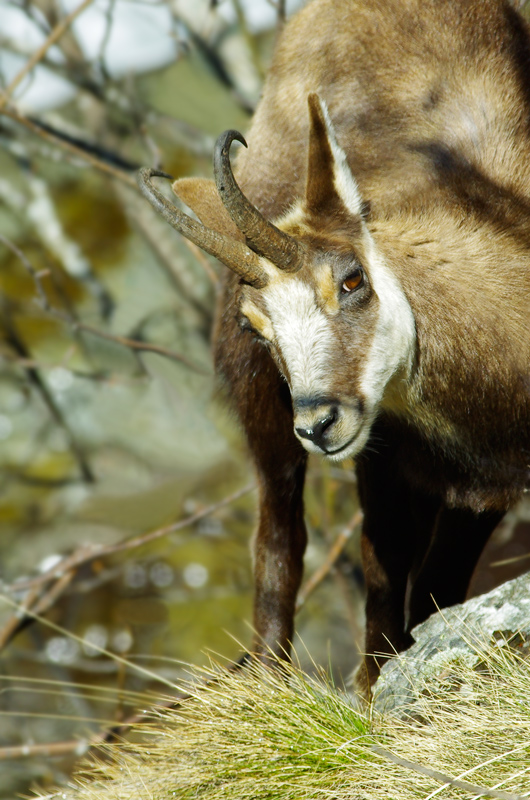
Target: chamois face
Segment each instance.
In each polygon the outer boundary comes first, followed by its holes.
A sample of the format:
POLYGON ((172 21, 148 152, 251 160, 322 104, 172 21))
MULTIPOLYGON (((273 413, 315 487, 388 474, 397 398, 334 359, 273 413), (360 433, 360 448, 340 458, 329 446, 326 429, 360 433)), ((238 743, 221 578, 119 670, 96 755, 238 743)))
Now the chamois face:
POLYGON ((394 405, 412 366, 415 340, 415 329, 412 311, 399 283, 381 257, 363 219, 361 199, 343 153, 336 141, 326 108, 317 101, 313 106, 306 198, 284 218, 276 222, 279 228, 300 242, 305 253, 303 266, 294 274, 280 270, 264 258, 261 263, 269 278, 264 288, 242 286, 238 320, 241 327, 267 347, 290 388, 293 406, 295 434, 309 452, 323 454, 332 460, 339 460, 359 453, 367 442, 372 424, 381 405, 394 405))
MULTIPOLYGON (((299 272, 293 275, 270 268, 270 281, 262 290, 247 286, 242 287, 238 321, 241 327, 267 347, 290 388, 293 406, 295 434, 309 452, 323 454, 335 461, 359 453, 366 444, 374 418, 382 404, 390 404, 399 392, 398 384, 405 379, 411 368, 414 346, 414 322, 411 310, 400 286, 377 252, 363 222, 362 233, 358 241, 328 241, 308 250, 307 261, 299 272)), ((302 242, 313 239, 309 234, 300 237, 302 242)), ((292 222, 284 225, 284 229, 293 228, 292 222)))
MULTIPOLYGON (((415 326, 412 311, 400 284, 380 254, 363 218, 361 198, 343 152, 338 145, 325 104, 315 95, 308 96, 310 122, 306 192, 292 210, 268 229, 266 220, 256 221, 257 210, 250 210, 249 236, 238 226, 242 218, 225 207, 218 190, 225 190, 225 181, 232 182, 231 170, 218 180, 217 185, 202 179, 181 179, 172 186, 176 192, 206 225, 222 234, 225 250, 230 249, 230 240, 237 241, 243 263, 224 260, 241 278, 237 319, 244 335, 253 336, 267 348, 291 390, 295 434, 307 450, 337 460, 360 453, 366 443, 380 406, 395 407, 412 367, 415 345, 415 326), (262 255, 267 229, 281 247, 284 236, 296 257, 294 262, 275 263, 274 256, 262 255), (251 251, 252 224, 266 231, 251 251), (243 264, 248 258, 253 265, 249 271, 243 264)), ((243 216, 248 213, 248 199, 238 200, 246 209, 243 216)))

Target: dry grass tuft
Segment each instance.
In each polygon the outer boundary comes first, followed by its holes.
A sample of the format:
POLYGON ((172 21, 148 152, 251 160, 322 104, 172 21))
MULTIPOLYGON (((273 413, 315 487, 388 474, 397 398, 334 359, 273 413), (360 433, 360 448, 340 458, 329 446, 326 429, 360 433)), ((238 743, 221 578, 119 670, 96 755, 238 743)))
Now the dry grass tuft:
POLYGON ((143 743, 112 746, 114 758, 85 773, 75 786, 52 797, 80 800, 158 800, 204 798, 211 800, 387 800, 422 798, 522 797, 530 795, 530 664, 507 647, 488 649, 478 666, 457 661, 439 678, 419 688, 414 720, 385 716, 369 717, 358 711, 350 699, 323 679, 311 679, 290 667, 279 674, 256 665, 233 675, 212 667, 210 686, 192 689, 193 697, 178 709, 158 711, 155 723, 143 726, 143 743), (444 785, 439 773, 466 783, 444 785))

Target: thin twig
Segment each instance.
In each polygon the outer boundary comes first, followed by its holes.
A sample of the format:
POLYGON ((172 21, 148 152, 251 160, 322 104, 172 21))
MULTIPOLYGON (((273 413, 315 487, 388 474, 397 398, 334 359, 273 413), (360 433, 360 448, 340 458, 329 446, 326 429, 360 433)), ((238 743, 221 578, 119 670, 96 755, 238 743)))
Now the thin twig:
MULTIPOLYGON (((7 117, 29 129, 32 133, 73 156, 86 162, 102 173, 118 180, 138 192, 138 187, 134 176, 124 169, 110 164, 83 148, 43 127, 24 116, 15 106, 4 107, 2 113, 7 117)), ((185 238, 184 243, 196 257, 208 276, 212 284, 217 288, 219 284, 219 279, 207 260, 198 248, 185 238)))
MULTIPOLYGON (((49 273, 37 271, 22 251, 13 243, 0 233, 0 241, 17 256, 33 280, 38 294, 38 303, 43 310, 51 316, 65 324, 69 325, 74 333, 81 331, 99 337, 135 351, 151 352, 185 365, 190 369, 202 375, 210 375, 211 372, 198 366, 183 356, 162 346, 132 339, 127 337, 108 333, 80 321, 70 315, 51 306, 41 279, 49 273)), ((18 351, 20 356, 24 358, 27 364, 30 364, 29 354, 23 354, 18 351)), ((27 366, 28 371, 32 367, 27 366)))
POLYGON ((26 610, 28 610, 38 598, 42 587, 39 585, 31 588, 21 602, 20 607, 9 619, 0 633, 0 651, 2 651, 12 639, 20 625, 26 610))
POLYGON ((200 248, 189 240, 184 240, 190 251, 198 261, 204 270, 207 276, 216 290, 219 290, 220 280, 217 274, 214 270, 203 252, 200 248))
POLYGON ((65 320, 63 315, 58 312, 53 312, 53 316, 60 316, 77 330, 81 330, 106 340, 114 342, 132 350, 155 353, 170 359, 178 363, 182 363, 190 369, 202 375, 211 375, 211 372, 198 366, 183 356, 162 346, 139 341, 122 336, 110 334, 81 322, 65 320))
POLYGON ((521 796, 477 785, 454 778, 437 770, 430 768, 418 763, 409 761, 378 745, 372 744, 370 750, 385 759, 405 768, 424 775, 446 786, 450 786, 456 788, 469 792, 478 797, 491 797, 500 800, 528 800, 521 796))
MULTIPOLYGON (((74 377, 86 380, 103 383, 108 383, 114 385, 118 383, 129 384, 133 384, 138 382, 139 378, 119 376, 119 378, 109 370, 101 369, 96 371, 90 372, 68 367, 69 370, 74 377)), ((59 366, 63 366, 63 363, 55 361, 47 363, 42 362, 32 358, 23 358, 14 354, 0 353, 0 363, 3 362, 24 368, 32 368, 40 370, 49 370, 59 366)), ((43 481, 47 485, 48 481, 43 481)), ((51 479, 50 483, 55 482, 51 479)), ((35 480, 40 481, 40 479, 35 480)))
POLYGON ((276 36, 278 36, 282 29, 286 21, 286 0, 268 0, 269 4, 276 10, 277 21, 276 22, 276 36))
MULTIPOLYGON (((45 381, 38 370, 28 366, 26 373, 29 381, 34 387, 48 409, 52 418, 64 432, 67 438, 70 449, 78 465, 84 480, 89 483, 95 483, 95 476, 85 455, 67 421, 61 409, 56 402, 45 381)), ((6 341, 21 358, 29 360, 29 353, 12 320, 6 302, 4 302, 2 315, 6 341)))
MULTIPOLYGON (((184 280, 184 273, 179 266, 180 254, 175 249, 175 240, 173 233, 162 220, 153 218, 154 211, 148 206, 142 198, 138 198, 138 202, 127 204, 127 212, 132 222, 147 242, 154 252, 167 277, 175 287, 182 298, 210 325, 212 312, 210 307, 204 304, 196 295, 196 281, 184 280)), ((180 242, 186 245, 200 263, 214 287, 218 286, 218 279, 201 250, 184 237, 180 237, 180 242)))
POLYGON ((53 585, 41 594, 41 586, 36 586, 29 590, 16 612, 12 615, 0 633, 0 652, 11 643, 17 634, 27 626, 28 622, 33 620, 36 615, 41 616, 52 607, 57 600, 71 583, 75 575, 75 571, 71 570, 54 579, 53 585))
POLYGON ((286 0, 277 0, 277 29, 280 30, 286 22, 286 0))
POLYGON ((116 0, 110 0, 110 1, 105 11, 106 23, 105 32, 100 45, 97 60, 99 64, 101 73, 107 81, 110 76, 106 67, 105 60, 105 56, 110 37, 111 32, 114 21, 113 16, 115 9, 116 0))
POLYGON ((241 34, 248 48, 253 64, 260 79, 263 80, 264 76, 264 70, 261 61, 259 51, 255 37, 251 33, 247 23, 247 19, 242 6, 241 0, 233 0, 233 4, 236 14, 241 34))
POLYGON ((48 571, 34 578, 19 580, 5 587, 2 591, 16 592, 31 588, 55 578, 70 570, 74 569, 95 559, 109 555, 130 550, 144 545, 169 534, 179 531, 222 509, 256 489, 256 485, 252 483, 228 496, 179 521, 155 530, 123 541, 113 545, 102 546, 90 545, 83 546, 65 558, 48 571))
POLYGON ((502 567, 514 564, 525 560, 530 559, 530 553, 526 553, 524 554, 492 562, 488 565, 492 568, 502 567))
POLYGON ((75 576, 74 570, 70 570, 57 578, 54 583, 43 596, 40 597, 31 610, 32 614, 41 616, 49 610, 70 584, 75 576))
POLYGON ((16 88, 26 76, 38 63, 43 58, 50 47, 63 35, 74 20, 78 16, 94 1, 92 0, 84 0, 81 4, 56 25, 48 37, 9 84, 0 97, 0 112, 4 108, 16 88))
MULTIPOLYGON (((0 747, 0 761, 15 758, 19 759, 38 755, 59 756, 71 754, 78 756, 85 755, 87 751, 115 741, 136 725, 145 723, 148 718, 155 719, 154 715, 143 710, 131 714, 125 719, 116 723, 85 740, 74 740, 53 743, 46 745, 27 745, 0 747)), ((206 678, 194 687, 194 693, 183 691, 176 691, 174 696, 156 704, 153 710, 162 709, 178 709, 184 702, 193 698, 196 692, 202 689, 206 689, 217 681, 214 679, 206 678)), ((228 672, 239 671, 246 662, 246 656, 239 662, 235 662, 228 667, 228 672)))
POLYGON ((33 133, 46 141, 55 145, 79 159, 86 162, 101 172, 121 181, 137 191, 139 191, 134 176, 128 172, 115 166, 109 164, 71 142, 57 136, 35 123, 25 116, 14 105, 10 105, 3 108, 2 113, 6 116, 25 127, 33 133))
MULTIPOLYGON (((79 740, 70 740, 72 741, 57 742, 46 744, 26 744, 15 746, 0 747, 0 761, 5 761, 30 757, 44 757, 48 758, 57 757, 68 755, 84 755, 89 747, 97 746, 101 742, 90 742, 79 740)), ((54 794, 49 797, 55 797, 54 794)))
POLYGON ((330 572, 343 551, 347 543, 356 527, 362 523, 363 515, 361 511, 357 511, 344 529, 340 532, 328 553, 323 563, 308 580, 299 592, 296 604, 296 612, 300 611, 310 595, 325 578, 330 572))
POLYGON ((0 242, 18 258, 28 273, 32 278, 35 285, 43 308, 49 309, 49 302, 45 291, 41 279, 49 274, 48 270, 41 272, 36 270, 22 250, 16 246, 13 242, 0 233, 0 242))

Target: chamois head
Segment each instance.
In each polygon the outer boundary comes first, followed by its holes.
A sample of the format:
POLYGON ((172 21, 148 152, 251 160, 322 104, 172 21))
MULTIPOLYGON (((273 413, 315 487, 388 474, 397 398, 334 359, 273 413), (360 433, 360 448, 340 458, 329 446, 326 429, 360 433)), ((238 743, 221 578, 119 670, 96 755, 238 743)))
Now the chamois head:
POLYGON ((310 121, 306 194, 281 218, 269 223, 244 195, 233 177, 228 151, 233 140, 245 143, 241 134, 229 130, 218 139, 214 159, 215 183, 201 179, 184 179, 174 182, 173 191, 192 208, 204 225, 196 222, 168 204, 149 182, 155 171, 143 170, 139 181, 143 192, 172 225, 240 276, 238 324, 267 348, 289 386, 292 397, 295 433, 307 451, 339 460, 359 453, 368 440, 370 429, 380 407, 394 404, 412 369, 415 349, 415 325, 411 308, 397 279, 379 254, 363 216, 363 203, 343 151, 339 146, 325 104, 314 94, 309 96, 310 121))

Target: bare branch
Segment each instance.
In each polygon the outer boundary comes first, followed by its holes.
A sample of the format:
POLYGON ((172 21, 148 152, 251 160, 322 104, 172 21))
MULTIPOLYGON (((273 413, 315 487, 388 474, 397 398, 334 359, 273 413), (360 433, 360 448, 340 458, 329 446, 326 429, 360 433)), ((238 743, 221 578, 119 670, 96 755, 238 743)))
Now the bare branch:
POLYGON ((280 30, 286 22, 286 0, 277 0, 277 29, 280 30))
POLYGON ((45 573, 34 578, 18 580, 8 586, 4 587, 4 591, 17 592, 37 586, 91 561, 108 555, 135 549, 169 534, 177 532, 215 513, 256 489, 256 485, 252 483, 226 497, 179 521, 139 536, 133 537, 113 545, 101 546, 82 546, 45 573))
POLYGON ((233 0, 234 9, 235 9, 239 27, 244 40, 248 48, 254 66, 260 78, 264 79, 264 70, 261 61, 259 51, 256 40, 250 31, 248 26, 246 17, 242 7, 241 0, 233 0))
POLYGON ((344 549, 352 534, 356 527, 362 523, 363 515, 361 511, 357 511, 344 529, 340 532, 328 553, 323 563, 307 581, 298 594, 296 605, 296 612, 299 612, 311 594, 315 590, 331 571, 344 549))
POLYGON ((11 97, 14 91, 21 82, 31 71, 45 55, 48 50, 65 32, 71 24, 94 0, 83 0, 83 2, 72 12, 57 24, 45 41, 37 50, 22 69, 19 72, 0 96, 0 112, 3 109, 11 97))
POLYGON ((70 584, 76 573, 71 569, 55 579, 51 587, 43 592, 41 587, 33 587, 26 595, 16 613, 12 615, 0 633, 0 652, 11 642, 20 631, 24 629, 29 621, 33 621, 36 616, 41 616, 52 607, 70 584))
POLYGON ((28 273, 32 278, 37 290, 40 302, 43 308, 47 310, 49 309, 49 304, 47 296, 42 284, 41 279, 47 276, 48 272, 38 272, 33 266, 22 250, 1 233, 0 234, 0 242, 18 258, 28 273))
MULTIPOLYGON (((44 757, 48 758, 59 757, 67 755, 73 755, 80 756, 84 755, 88 748, 101 744, 101 741, 88 742, 81 740, 71 740, 62 742, 55 742, 47 744, 26 744, 15 746, 0 747, 0 761, 7 761, 30 757, 44 757)), ((61 796, 60 793, 56 795, 49 795, 50 799, 61 796)))
POLYGON ((275 8, 277 13, 276 34, 278 35, 283 27, 286 21, 286 0, 268 0, 269 5, 275 8))
POLYGON ((0 632, 0 653, 6 646, 12 640, 20 626, 26 611, 30 609, 38 598, 41 591, 41 586, 33 586, 27 593, 23 600, 21 601, 20 606, 16 613, 11 616, 0 632))
MULTIPOLYGON (((35 269, 29 260, 20 249, 0 233, 0 241, 17 256, 34 281, 37 290, 39 304, 50 316, 71 327, 73 332, 82 331, 125 347, 137 352, 152 352, 181 364, 202 375, 211 375, 210 371, 204 369, 196 365, 183 356, 162 346, 139 341, 122 336, 110 334, 80 321, 71 315, 52 307, 49 301, 41 279, 49 273, 40 272, 35 269)), ((26 369, 34 369, 28 352, 20 344, 15 349, 21 358, 21 362, 26 369)))
POLYGON ((49 313, 58 318, 61 318, 76 330, 80 330, 90 334, 118 344, 137 352, 147 352, 154 353, 184 365, 188 368, 199 374, 207 376, 212 373, 198 366, 183 356, 162 346, 139 341, 122 336, 114 335, 80 322, 70 319, 65 315, 54 310, 49 313))
MULTIPOLYGON (((126 212, 132 224, 144 238, 155 254, 166 275, 186 303, 194 308, 204 322, 211 324, 212 312, 211 308, 207 306, 196 296, 197 282, 195 275, 187 274, 182 268, 182 257, 175 244, 184 244, 190 250, 205 272, 210 282, 217 288, 218 278, 202 251, 186 238, 176 239, 173 232, 167 225, 151 208, 142 197, 135 198, 131 197, 126 204, 126 212)), ((128 191, 118 186, 117 191, 120 196, 128 191)))
MULTIPOLYGON (((27 367, 26 372, 30 382, 34 387, 48 409, 52 418, 63 430, 67 438, 71 452, 76 460, 84 480, 89 483, 95 482, 95 477, 86 457, 63 414, 56 402, 45 381, 38 370, 32 367, 27 367)), ((8 305, 6 301, 2 305, 3 312, 2 317, 5 333, 6 341, 21 358, 29 360, 29 353, 23 340, 20 336, 9 312, 8 305)))
POLYGON ((213 269, 204 253, 193 243, 186 239, 185 242, 187 244, 188 248, 193 254, 201 265, 215 289, 219 290, 220 281, 218 276, 213 269))
POLYGON ((89 164, 99 171, 124 183, 138 191, 136 183, 135 177, 124 170, 106 163, 106 162, 69 141, 54 134, 47 130, 24 115, 14 105, 10 105, 4 107, 1 113, 18 123, 22 125, 36 135, 48 142, 57 146, 67 153, 89 164))

